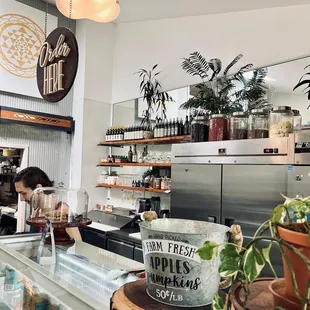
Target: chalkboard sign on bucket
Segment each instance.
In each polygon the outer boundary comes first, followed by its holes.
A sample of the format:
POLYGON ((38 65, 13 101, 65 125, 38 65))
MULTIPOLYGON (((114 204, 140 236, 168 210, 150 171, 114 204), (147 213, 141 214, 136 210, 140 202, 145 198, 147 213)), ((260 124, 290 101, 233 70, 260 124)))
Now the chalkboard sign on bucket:
POLYGON ((228 235, 229 227, 217 224, 206 222, 176 219, 158 219, 150 222, 141 222, 140 226, 142 241, 146 274, 147 288, 147 292, 149 296, 158 301, 172 306, 185 307, 197 307, 211 304, 213 299, 214 294, 218 291, 220 279, 218 272, 220 264, 219 256, 215 259, 211 261, 203 261, 195 251, 207 241, 212 241, 220 244, 228 241, 228 235))

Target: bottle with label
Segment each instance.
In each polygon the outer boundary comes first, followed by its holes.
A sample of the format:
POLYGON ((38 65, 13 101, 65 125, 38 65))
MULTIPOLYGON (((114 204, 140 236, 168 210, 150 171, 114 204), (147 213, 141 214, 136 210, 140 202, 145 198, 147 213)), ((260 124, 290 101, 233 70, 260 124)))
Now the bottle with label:
POLYGON ((166 120, 164 124, 164 137, 168 137, 168 121, 166 120))
POLYGON ((157 119, 154 127, 154 138, 158 138, 158 121, 157 119))
POLYGON ((180 123, 179 125, 179 120, 177 117, 174 130, 174 134, 175 136, 179 136, 179 129, 180 123))
POLYGON ((134 149, 133 153, 132 160, 133 163, 137 163, 138 161, 138 156, 136 148, 136 145, 134 145, 134 149))
POLYGON ((184 126, 184 135, 189 135, 190 133, 190 125, 189 120, 187 115, 186 118, 184 126))
POLYGON ((109 127, 106 132, 105 141, 109 141, 109 127))
POLYGON ((143 137, 143 127, 144 126, 140 125, 140 138, 142 141, 143 137))
POLYGON ((171 119, 168 123, 168 126, 167 137, 170 137, 171 135, 171 124, 172 126, 171 119))
POLYGON ((165 128, 164 121, 162 121, 161 124, 161 138, 165 137, 164 136, 164 132, 165 128))
POLYGON ((128 161, 129 163, 133 162, 133 155, 132 148, 130 145, 130 148, 128 152, 128 161))
POLYGON ((175 127, 176 123, 174 118, 172 122, 171 136, 175 136, 175 127))
POLYGON ((183 120, 181 117, 179 125, 179 135, 184 135, 184 127, 183 120))

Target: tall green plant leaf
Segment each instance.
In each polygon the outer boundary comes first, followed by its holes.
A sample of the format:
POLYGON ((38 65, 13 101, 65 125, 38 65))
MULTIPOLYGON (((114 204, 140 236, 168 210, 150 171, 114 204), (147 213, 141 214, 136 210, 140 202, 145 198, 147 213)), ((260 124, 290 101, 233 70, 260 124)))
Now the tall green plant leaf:
POLYGON ((233 60, 226 68, 224 71, 224 75, 227 75, 229 71, 234 65, 238 63, 243 56, 244 55, 240 54, 236 56, 233 60))
POLYGON ((252 282, 256 280, 256 279, 260 274, 265 265, 265 261, 262 253, 253 244, 245 253, 244 257, 243 266, 243 271, 246 276, 250 282, 252 282))
POLYGON ((218 293, 217 292, 214 296, 212 303, 212 309, 215 310, 224 310, 224 302, 221 297, 220 297, 218 293))

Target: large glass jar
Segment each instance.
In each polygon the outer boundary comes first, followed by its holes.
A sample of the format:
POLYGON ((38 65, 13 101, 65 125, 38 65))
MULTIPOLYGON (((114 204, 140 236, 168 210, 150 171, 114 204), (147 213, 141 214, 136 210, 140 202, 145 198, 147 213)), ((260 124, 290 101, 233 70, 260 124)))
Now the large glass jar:
POLYGON ((248 123, 248 117, 246 113, 244 112, 234 112, 233 115, 230 120, 230 125, 229 136, 230 140, 236 140, 247 139, 248 123))
POLYGON ((269 118, 268 113, 266 110, 262 109, 252 109, 250 115, 249 114, 248 135, 248 139, 268 138, 269 134, 268 124, 269 118))
POLYGON ((192 122, 191 125, 191 141, 194 142, 199 142, 208 141, 208 133, 209 129, 208 122, 204 116, 196 116, 192 122))
POLYGON ((292 133, 293 132, 294 114, 289 106, 277 106, 272 109, 272 110, 269 116, 269 137, 271 138, 284 137, 288 137, 290 133, 292 133))
POLYGON ((211 117, 209 128, 209 141, 220 141, 227 140, 228 138, 228 119, 226 115, 222 114, 216 114, 211 117))
POLYGON ((299 110, 292 110, 294 114, 294 120, 293 125, 294 129, 293 127, 295 133, 300 133, 302 129, 302 116, 300 114, 299 110))

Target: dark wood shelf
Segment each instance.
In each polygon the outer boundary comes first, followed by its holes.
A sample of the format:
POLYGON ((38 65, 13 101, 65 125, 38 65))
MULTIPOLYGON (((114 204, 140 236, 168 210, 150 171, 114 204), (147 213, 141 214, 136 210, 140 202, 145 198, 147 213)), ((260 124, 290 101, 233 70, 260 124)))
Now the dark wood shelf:
POLYGON ((115 141, 107 142, 101 142, 97 145, 100 146, 106 146, 121 147, 125 145, 144 144, 158 144, 156 145, 165 144, 171 144, 189 142, 190 138, 190 136, 186 135, 188 136, 178 136, 174 137, 156 138, 150 139, 132 140, 115 141))
POLYGON ((150 192, 159 193, 165 193, 166 191, 167 190, 155 189, 151 188, 135 187, 126 186, 118 185, 112 185, 100 183, 96 185, 98 186, 96 187, 109 188, 113 188, 129 190, 138 191, 150 192))
POLYGON ((99 166, 108 167, 123 167, 127 166, 136 167, 171 167, 171 163, 101 163, 97 165, 99 166))

